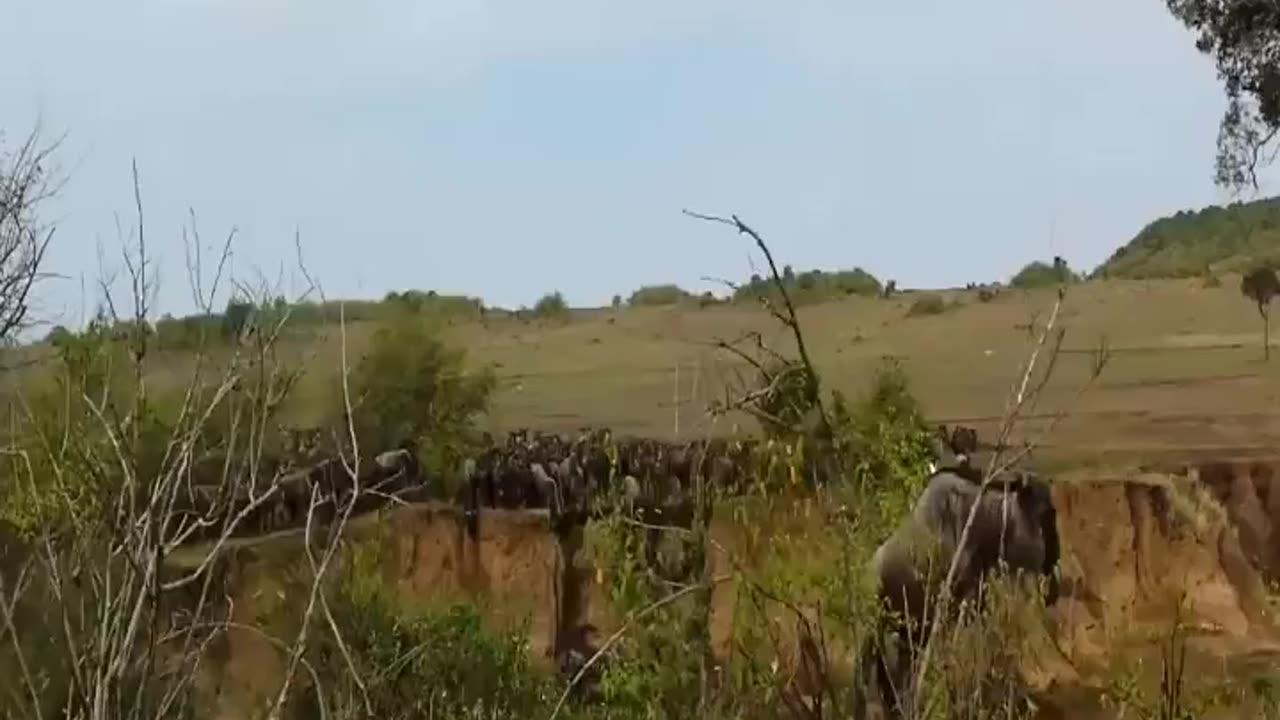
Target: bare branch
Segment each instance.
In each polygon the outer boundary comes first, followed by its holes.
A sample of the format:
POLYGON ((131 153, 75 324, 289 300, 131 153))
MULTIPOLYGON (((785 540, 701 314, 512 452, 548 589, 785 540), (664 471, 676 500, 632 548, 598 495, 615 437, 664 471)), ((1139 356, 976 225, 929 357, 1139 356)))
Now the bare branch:
POLYGON ((15 335, 27 327, 31 291, 36 282, 44 278, 43 265, 46 253, 54 235, 54 228, 42 224, 38 216, 40 207, 60 189, 61 183, 54 180, 49 165, 62 139, 44 144, 37 126, 28 136, 24 142, 11 152, 0 151, 0 341, 12 341, 15 335))

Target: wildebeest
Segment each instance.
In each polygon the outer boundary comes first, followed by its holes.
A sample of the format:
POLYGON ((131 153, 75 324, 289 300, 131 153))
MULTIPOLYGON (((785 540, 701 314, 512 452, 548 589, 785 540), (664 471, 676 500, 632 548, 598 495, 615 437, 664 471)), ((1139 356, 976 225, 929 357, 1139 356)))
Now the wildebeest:
POLYGON ((974 464, 975 457, 981 446, 976 430, 972 427, 937 425, 931 438, 934 456, 930 469, 931 474, 941 470, 950 470, 974 482, 981 482, 982 470, 974 464))
POLYGON ((911 513, 875 553, 870 563, 884 617, 862 651, 862 677, 855 685, 855 714, 865 718, 866 704, 865 691, 872 672, 876 673, 884 710, 888 717, 909 717, 917 653, 935 620, 933 602, 938 597, 954 559, 958 565, 950 590, 947 619, 955 618, 961 602, 980 600, 984 582, 991 573, 1004 568, 1016 574, 1043 575, 1048 577, 1047 605, 1057 600, 1056 570, 1060 553, 1056 516, 1047 482, 1029 474, 1018 474, 991 484, 984 492, 981 485, 954 472, 940 471, 932 476, 911 513), (977 502, 978 508, 969 537, 962 549, 959 541, 971 509, 977 502), (887 633, 896 643, 892 670, 884 642, 887 633))

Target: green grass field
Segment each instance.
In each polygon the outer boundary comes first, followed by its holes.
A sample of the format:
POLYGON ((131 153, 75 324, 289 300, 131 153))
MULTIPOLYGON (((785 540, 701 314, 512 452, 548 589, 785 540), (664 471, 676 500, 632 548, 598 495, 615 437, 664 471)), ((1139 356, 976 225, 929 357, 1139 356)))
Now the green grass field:
MULTIPOLYGON (((1280 416, 1272 411, 1280 394, 1280 353, 1272 366, 1262 362, 1261 321, 1254 305, 1238 292, 1238 279, 1225 277, 1221 287, 1205 288, 1201 280, 1100 280, 1071 287, 1058 321, 1068 333, 1052 379, 1025 430, 1039 433, 1047 417, 1064 410, 1068 415, 1044 441, 1044 454, 1083 463, 1105 457, 1266 452, 1280 440, 1280 416), (1082 397, 1078 392, 1088 375, 1094 352, 1105 336, 1113 353, 1103 376, 1082 397)), ((497 432, 523 426, 570 432, 584 425, 609 425, 619 432, 668 438, 689 438, 755 428, 747 417, 709 419, 705 410, 744 366, 711 343, 757 329, 774 348, 790 350, 791 336, 756 305, 720 304, 703 308, 688 305, 575 311, 566 321, 503 318, 453 324, 444 331, 449 341, 467 350, 471 364, 492 364, 500 380, 488 426, 497 432)), ((856 396, 883 355, 900 357, 931 420, 966 423, 991 432, 1031 345, 1026 325, 1035 313, 1046 319, 1055 299, 1055 290, 1007 291, 986 304, 970 291, 942 291, 956 305, 937 315, 908 316, 912 292, 887 300, 858 297, 802 307, 800 313, 812 354, 827 387, 856 396)), ((338 327, 327 327, 307 340, 290 343, 286 355, 308 369, 288 411, 290 423, 315 424, 336 407, 342 336, 338 327)), ((192 358, 171 351, 158 359, 158 381, 176 386, 191 372, 192 358)), ((349 324, 346 334, 349 361, 354 363, 368 345, 374 323, 349 324)), ((23 382, 33 370, 12 376, 11 382, 23 382)))
MULTIPOLYGON (((1280 440, 1280 417, 1271 411, 1280 395, 1280 355, 1275 369, 1262 361, 1261 321, 1254 305, 1239 294, 1237 281, 1228 277, 1221 287, 1205 288, 1200 280, 1098 281, 1075 286, 1068 294, 1059 321, 1068 331, 1053 377, 1035 411, 1037 417, 1069 412, 1045 443, 1052 453, 1081 461, 1107 454, 1165 455, 1197 451, 1263 452, 1280 440), (1113 353, 1103 376, 1080 396, 1097 348, 1105 336, 1113 353)), ((756 306, 720 305, 704 308, 681 307, 578 311, 568 322, 503 319, 450 327, 448 339, 466 348, 473 363, 493 364, 501 380, 489 425, 499 431, 524 426, 568 432, 584 425, 608 425, 622 432, 670 438, 730 432, 735 421, 751 427, 746 417, 711 420, 704 411, 709 401, 721 396, 742 364, 711 345, 717 338, 729 340, 756 329, 776 348, 792 348, 789 334, 756 306)), ((812 354, 828 387, 856 396, 883 355, 900 357, 931 420, 965 422, 988 428, 999 418, 1032 343, 1025 326, 1035 313, 1047 319, 1056 291, 1008 291, 988 303, 979 302, 976 292, 947 291, 959 304, 938 315, 907 317, 911 293, 888 300, 856 298, 804 307, 800 312, 812 354)), ((310 349, 312 372, 302 396, 313 396, 332 381, 340 364, 340 335, 331 329, 310 349)), ((372 328, 356 325, 347 331, 349 356, 358 356, 372 328)), ((1040 432, 1033 421, 1027 432, 1040 432)))

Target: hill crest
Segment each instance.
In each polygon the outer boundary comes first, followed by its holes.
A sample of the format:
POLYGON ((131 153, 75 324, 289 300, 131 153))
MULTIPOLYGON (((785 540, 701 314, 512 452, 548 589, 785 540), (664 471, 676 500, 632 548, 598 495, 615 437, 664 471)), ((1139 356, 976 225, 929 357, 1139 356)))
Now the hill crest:
POLYGON ((1148 223, 1134 238, 1119 248, 1093 272, 1093 277, 1141 279, 1191 277, 1211 273, 1240 270, 1257 262, 1280 262, 1280 196, 1248 202, 1239 202, 1224 206, 1213 205, 1197 210, 1184 210, 1148 223))

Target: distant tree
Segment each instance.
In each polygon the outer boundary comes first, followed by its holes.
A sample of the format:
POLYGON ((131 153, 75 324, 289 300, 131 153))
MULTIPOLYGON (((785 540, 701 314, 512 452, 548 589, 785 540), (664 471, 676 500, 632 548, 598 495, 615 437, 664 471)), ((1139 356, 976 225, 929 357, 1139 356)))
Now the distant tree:
MULTIPOLYGON (((880 282, 871 274, 860 268, 830 272, 814 270, 797 275, 789 266, 782 271, 782 281, 795 302, 817 302, 845 297, 849 295, 878 296, 882 291, 880 282)), ((735 288, 733 299, 738 301, 751 300, 772 296, 776 291, 772 280, 754 274, 749 282, 735 288)))
POLYGON ((1171 13, 1197 35, 1196 45, 1201 52, 1213 57, 1227 94, 1227 107, 1220 125, 1215 180, 1221 186, 1239 190, 1247 186, 1258 189, 1257 174, 1259 167, 1275 158, 1266 156, 1267 146, 1275 140, 1280 129, 1280 4, 1272 0, 1165 0, 1171 13))
POLYGON ((1039 261, 1030 262, 1009 280, 1011 286, 1024 289, 1029 289, 1069 283, 1075 281, 1075 275, 1061 257, 1054 257, 1052 265, 1039 261))
POLYGON ((446 475, 459 464, 475 434, 475 421, 486 411, 496 380, 490 368, 470 368, 463 349, 446 346, 428 325, 408 316, 399 316, 389 321, 373 335, 368 353, 354 367, 351 378, 352 396, 356 398, 352 419, 361 447, 372 453, 400 446, 413 447, 421 463, 439 476, 446 475))
POLYGON ((611 307, 616 310, 621 308, 623 303, 621 295, 615 294, 612 298, 611 303, 611 307))
POLYGON ((643 286, 633 292, 628 300, 628 306, 668 306, 677 304, 692 297, 691 293, 673 284, 643 286))
POLYGON ((233 297, 228 303, 223 316, 223 332, 225 337, 232 338, 238 337, 245 329, 250 319, 254 309, 253 304, 239 297, 233 297))
POLYGON ((67 328, 61 325, 55 325, 46 336, 45 341, 52 346, 57 347, 67 341, 74 336, 67 328))
POLYGON ((545 295, 536 302, 533 308, 533 314, 538 317, 547 318, 561 318, 568 315, 569 308, 567 303, 560 291, 555 291, 545 295))
POLYGON ((1259 266, 1244 276, 1241 282, 1241 293, 1256 303, 1260 315, 1263 321, 1264 360, 1269 360, 1269 306, 1271 301, 1280 291, 1280 279, 1273 268, 1269 266, 1259 266))

